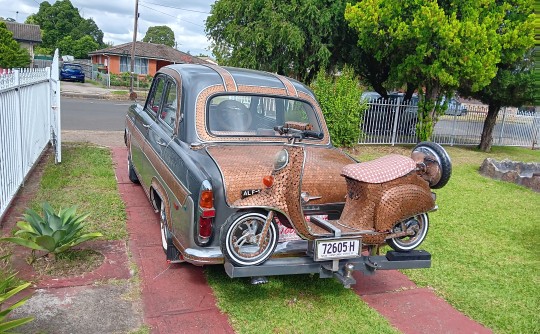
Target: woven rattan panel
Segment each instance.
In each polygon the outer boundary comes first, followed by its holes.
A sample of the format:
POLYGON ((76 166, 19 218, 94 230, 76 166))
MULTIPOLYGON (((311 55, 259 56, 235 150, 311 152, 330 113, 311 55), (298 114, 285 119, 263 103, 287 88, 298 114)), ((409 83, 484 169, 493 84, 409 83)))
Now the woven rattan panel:
MULTIPOLYGON (((431 192, 425 181, 421 179, 425 185, 401 185, 390 188, 385 191, 381 200, 376 210, 376 215, 375 226, 380 231, 388 230, 393 227, 395 223, 403 219, 408 218, 433 209, 435 205, 431 192)), ((417 178, 421 177, 413 175, 417 178)))
POLYGON ((305 238, 310 239, 310 235, 305 221, 300 202, 300 187, 302 167, 304 160, 304 151, 299 147, 289 147, 289 163, 283 168, 273 174, 274 182, 272 187, 263 189, 260 193, 255 194, 246 198, 235 201, 232 206, 235 207, 246 207, 259 206, 272 207, 282 212, 290 218, 290 222, 296 230, 298 234, 305 238))
POLYGON ((347 193, 345 178, 340 175, 342 167, 355 161, 340 151, 336 149, 309 147, 306 158, 304 174, 302 186, 302 190, 309 193, 310 196, 321 196, 321 199, 311 200, 308 204, 337 203, 344 202, 346 193, 347 193))
POLYGON ((207 150, 211 156, 216 162, 221 171, 224 181, 224 186, 226 190, 227 201, 229 205, 240 199, 242 190, 257 189, 265 188, 262 182, 263 177, 271 174, 274 158, 277 152, 282 149, 282 145, 244 145, 232 146, 224 145, 222 146, 209 146, 207 150))
MULTIPOLYGON (((211 146, 206 149, 217 163, 223 174, 226 189, 227 201, 230 205, 241 198, 241 191, 251 189, 263 189, 262 177, 271 174, 274 158, 277 152, 282 149, 283 145, 224 145, 222 146, 211 146)), ((340 173, 343 166, 351 163, 352 159, 336 149, 313 147, 306 147, 306 158, 302 189, 312 196, 321 196, 321 199, 313 200, 308 204, 315 204, 343 202, 346 194, 346 184, 340 173)))
MULTIPOLYGON (((349 196, 342 214, 340 218, 339 223, 354 229, 363 230, 371 230, 383 232, 388 230, 401 220, 430 210, 435 206, 428 183, 414 173, 412 173, 398 179, 388 182, 380 184, 371 184, 347 179, 348 191, 349 196)), ((385 237, 364 236, 364 243, 379 243, 383 241, 385 237)))

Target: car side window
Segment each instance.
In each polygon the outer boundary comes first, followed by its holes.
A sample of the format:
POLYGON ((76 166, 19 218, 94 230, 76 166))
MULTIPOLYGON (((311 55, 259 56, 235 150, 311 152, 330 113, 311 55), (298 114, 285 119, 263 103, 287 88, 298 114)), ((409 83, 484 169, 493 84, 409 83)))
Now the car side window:
POLYGON ((163 98, 163 104, 159 114, 159 118, 169 127, 173 130, 175 127, 176 120, 177 116, 176 114, 177 108, 177 93, 176 84, 172 81, 168 79, 163 98))
POLYGON ((153 85, 153 88, 150 94, 151 94, 149 101, 148 99, 147 108, 145 108, 154 114, 154 115, 159 112, 160 105, 163 98, 163 94, 165 87, 165 81, 163 77, 156 77, 158 78, 154 79, 158 81, 153 85))

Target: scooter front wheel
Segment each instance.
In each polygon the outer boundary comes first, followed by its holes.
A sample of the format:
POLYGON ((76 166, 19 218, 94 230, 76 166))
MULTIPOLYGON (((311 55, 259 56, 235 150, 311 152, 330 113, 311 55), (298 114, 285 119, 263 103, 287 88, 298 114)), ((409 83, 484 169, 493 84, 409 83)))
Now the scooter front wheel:
POLYGON ((279 234, 277 226, 273 220, 269 224, 265 232, 266 215, 259 212, 237 212, 229 217, 223 226, 221 232, 220 243, 221 251, 228 261, 237 266, 249 266, 262 264, 272 255, 277 245, 279 234))
POLYGON ((387 244, 396 251, 403 252, 411 251, 420 245, 424 240, 427 234, 429 227, 429 219, 427 214, 424 213, 405 220, 395 225, 391 231, 392 234, 397 234, 407 232, 409 232, 409 235, 387 239, 387 244))

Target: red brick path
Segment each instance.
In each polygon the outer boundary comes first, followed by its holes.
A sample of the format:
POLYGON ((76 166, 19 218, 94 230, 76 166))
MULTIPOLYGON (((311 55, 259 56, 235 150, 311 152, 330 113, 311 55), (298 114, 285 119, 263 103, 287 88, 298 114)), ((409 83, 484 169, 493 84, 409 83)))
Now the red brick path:
POLYGON ((152 327, 152 333, 160 334, 189 333, 234 333, 228 322, 227 316, 221 313, 216 306, 216 300, 204 276, 202 268, 189 264, 167 264, 161 244, 159 222, 158 215, 153 211, 145 194, 141 187, 130 182, 127 175, 127 150, 123 147, 112 148, 116 176, 120 193, 126 204, 129 238, 129 248, 138 267, 142 283, 142 298, 145 322, 152 327))

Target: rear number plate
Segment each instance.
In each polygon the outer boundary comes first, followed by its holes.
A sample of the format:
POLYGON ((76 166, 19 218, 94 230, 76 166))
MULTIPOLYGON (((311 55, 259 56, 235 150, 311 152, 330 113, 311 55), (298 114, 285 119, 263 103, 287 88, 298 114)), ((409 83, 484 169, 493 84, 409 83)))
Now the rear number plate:
POLYGON ((314 260, 319 261, 339 259, 343 259, 359 257, 361 254, 361 239, 337 239, 329 240, 315 240, 314 260))
POLYGON ((242 199, 253 195, 258 193, 261 192, 261 189, 249 189, 245 190, 241 190, 241 197, 242 199))

